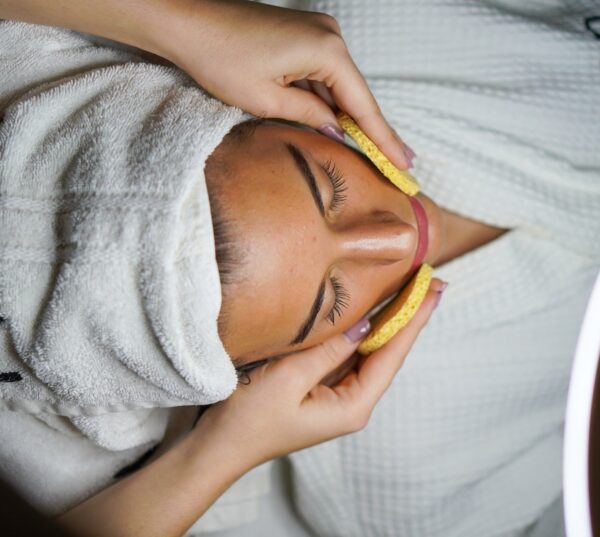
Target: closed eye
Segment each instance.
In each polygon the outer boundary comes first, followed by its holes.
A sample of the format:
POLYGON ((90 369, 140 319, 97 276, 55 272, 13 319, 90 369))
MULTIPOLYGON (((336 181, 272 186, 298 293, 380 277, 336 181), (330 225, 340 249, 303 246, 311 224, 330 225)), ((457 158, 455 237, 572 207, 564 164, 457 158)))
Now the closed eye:
POLYGON ((335 324, 337 314, 338 319, 342 314, 344 309, 346 309, 350 300, 350 296, 347 290, 345 289, 337 278, 332 276, 331 279, 331 283, 334 291, 335 299, 332 308, 327 316, 327 320, 333 325, 335 324))
POLYGON ((336 214, 338 214, 347 198, 346 192, 347 188, 345 181, 342 174, 332 161, 328 160, 322 167, 331 182, 333 190, 333 194, 330 205, 329 210, 336 214))

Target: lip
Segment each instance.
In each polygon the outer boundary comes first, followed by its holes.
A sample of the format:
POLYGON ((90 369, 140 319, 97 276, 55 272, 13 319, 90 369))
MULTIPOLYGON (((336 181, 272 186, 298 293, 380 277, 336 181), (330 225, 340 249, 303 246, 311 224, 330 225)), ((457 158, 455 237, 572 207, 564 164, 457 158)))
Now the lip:
POLYGON ((425 210, 420 202, 413 196, 408 196, 416 218, 418 234, 418 241, 414 258, 413 263, 410 269, 411 272, 422 264, 428 249, 428 219, 425 210))

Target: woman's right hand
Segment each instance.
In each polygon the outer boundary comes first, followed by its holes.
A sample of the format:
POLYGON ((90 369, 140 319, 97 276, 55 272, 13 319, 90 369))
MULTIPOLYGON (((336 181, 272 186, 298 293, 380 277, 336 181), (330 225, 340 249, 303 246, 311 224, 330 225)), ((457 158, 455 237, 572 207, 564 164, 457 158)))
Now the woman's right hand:
POLYGON ((198 438, 217 438, 246 470, 270 459, 362 429, 366 425, 374 407, 392 381, 405 359, 420 331, 428 321, 441 293, 443 282, 438 279, 433 279, 422 305, 411 321, 383 347, 368 356, 357 359, 355 353, 358 343, 341 334, 316 346, 268 363, 250 372, 251 382, 247 385, 240 385, 230 398, 212 406, 202 416, 192 434, 199 434, 198 438), (355 365, 346 372, 343 367, 349 361, 355 365), (330 382, 322 382, 326 376, 330 382))
POLYGON ((412 165, 413 152, 386 122, 364 78, 352 60, 335 19, 327 14, 288 9, 246 0, 155 0, 151 1, 127 0, 61 0, 60 4, 39 0, 0 0, 0 18, 20 20, 40 24, 65 27, 129 44, 163 57, 182 68, 202 86, 222 101, 239 107, 259 117, 281 118, 306 124, 335 139, 343 139, 343 133, 337 122, 333 108, 339 108, 348 113, 391 161, 402 170, 412 165))
POLYGON ((348 113, 391 161, 402 170, 411 166, 413 153, 386 122, 367 83, 350 56, 337 21, 328 14, 295 10, 244 0, 179 0, 171 10, 174 16, 166 19, 164 31, 150 34, 148 49, 167 58, 187 72, 202 86, 222 101, 239 107, 259 117, 279 118, 306 124, 335 139, 343 139, 343 133, 337 122, 334 109, 338 108, 348 113))

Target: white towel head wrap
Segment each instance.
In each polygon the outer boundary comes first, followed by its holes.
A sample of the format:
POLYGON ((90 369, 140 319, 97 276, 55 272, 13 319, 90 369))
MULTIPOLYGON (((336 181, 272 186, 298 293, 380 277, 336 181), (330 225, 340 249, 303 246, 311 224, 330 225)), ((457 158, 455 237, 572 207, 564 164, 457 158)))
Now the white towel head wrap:
POLYGON ((11 373, 13 382, 0 382, 0 407, 75 416, 91 416, 110 412, 157 407, 210 404, 228 397, 237 384, 236 371, 217 334, 221 293, 209 201, 203 172, 205 161, 231 128, 249 116, 208 96, 189 77, 175 68, 143 62, 139 56, 96 45, 74 33, 4 21, 1 30, 0 109, 3 115, 0 130, 0 373, 11 373), (19 55, 11 55, 11 44, 20 41, 19 55), (43 35, 44 48, 35 47, 43 35), (81 40, 80 47, 73 47, 73 40, 81 40))

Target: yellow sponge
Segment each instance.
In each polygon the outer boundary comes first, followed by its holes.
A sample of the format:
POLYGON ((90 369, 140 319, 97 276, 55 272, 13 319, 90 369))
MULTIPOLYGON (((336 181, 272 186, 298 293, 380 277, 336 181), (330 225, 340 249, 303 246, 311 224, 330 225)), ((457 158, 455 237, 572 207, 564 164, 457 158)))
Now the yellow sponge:
POLYGON ((433 270, 429 264, 422 264, 416 273, 402 290, 397 298, 371 321, 373 328, 370 334, 361 343, 358 348, 359 353, 367 355, 381 347, 386 343, 412 319, 425 297, 432 278, 433 270))
POLYGON ((361 149, 382 173, 386 177, 396 186, 407 195, 414 196, 419 192, 419 185, 416 179, 408 173, 400 170, 389 161, 372 141, 365 134, 355 122, 345 112, 338 112, 337 117, 339 123, 348 135, 351 136, 361 149))

